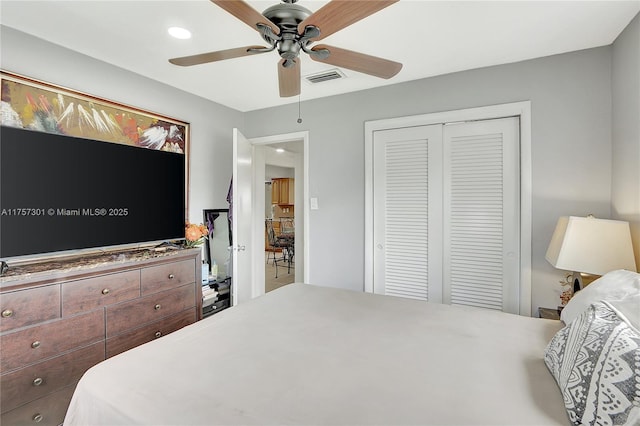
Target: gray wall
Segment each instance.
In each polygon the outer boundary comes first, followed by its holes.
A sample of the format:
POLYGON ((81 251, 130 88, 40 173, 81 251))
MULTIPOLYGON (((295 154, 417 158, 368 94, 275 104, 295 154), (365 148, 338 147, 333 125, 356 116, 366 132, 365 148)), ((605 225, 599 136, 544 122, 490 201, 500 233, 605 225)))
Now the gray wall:
POLYGON ((191 123, 190 157, 191 165, 189 204, 189 221, 203 222, 202 209, 207 208, 227 208, 226 196, 232 172, 232 127, 243 127, 243 114, 239 112, 139 75, 69 50, 4 26, 0 26, 0 38, 2 42, 0 54, 0 65, 2 69, 100 97, 186 121, 191 123))
POLYGON ((532 307, 558 305, 561 286, 557 283, 565 274, 545 262, 544 255, 558 217, 562 215, 586 215, 590 213, 600 217, 610 217, 611 180, 611 47, 603 47, 517 63, 468 71, 302 103, 302 125, 296 124, 297 104, 246 113, 246 136, 253 137, 304 130, 310 130, 309 169, 310 196, 319 198, 320 209, 310 212, 311 283, 362 291, 364 271, 364 121, 528 100, 532 103, 532 168, 533 172, 532 253, 532 307))
POLYGON ((640 16, 638 14, 613 45, 612 88, 613 109, 612 142, 613 161, 612 174, 612 214, 614 218, 630 221, 636 258, 636 265, 640 270, 640 16))
POLYGON ((558 283, 564 274, 550 266, 543 257, 558 216, 592 214, 610 218, 612 194, 612 163, 616 168, 613 177, 614 206, 639 187, 631 185, 618 194, 619 183, 637 177, 636 147, 621 141, 639 141, 632 121, 622 125, 626 136, 614 135, 614 159, 612 155, 612 55, 614 64, 614 93, 617 98, 614 108, 638 110, 637 96, 623 94, 629 84, 637 85, 637 77, 626 71, 629 60, 637 65, 637 17, 631 32, 624 34, 616 45, 560 55, 518 63, 463 72, 302 103, 302 124, 296 124, 297 104, 246 113, 241 113, 124 70, 1 26, 2 49, 0 66, 4 69, 191 122, 191 168, 190 221, 201 221, 201 209, 224 207, 231 171, 231 127, 239 127, 249 138, 305 130, 310 130, 310 195, 319 199, 320 209, 310 211, 311 283, 362 291, 364 272, 364 121, 526 100, 532 102, 533 224, 532 247, 533 289, 532 306, 556 306, 560 290, 558 283))
POLYGON ((294 168, 278 166, 274 165, 266 164, 265 169, 265 180, 270 180, 274 178, 294 178, 294 168))

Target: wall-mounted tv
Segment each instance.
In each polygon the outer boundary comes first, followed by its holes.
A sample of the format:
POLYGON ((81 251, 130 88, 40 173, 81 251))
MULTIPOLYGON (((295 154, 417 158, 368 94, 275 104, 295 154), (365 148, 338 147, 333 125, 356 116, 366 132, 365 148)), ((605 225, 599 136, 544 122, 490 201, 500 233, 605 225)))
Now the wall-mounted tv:
POLYGON ((140 243, 166 241, 184 238, 185 214, 185 156, 181 154, 22 129, 0 125, 0 260, 11 257, 140 243))

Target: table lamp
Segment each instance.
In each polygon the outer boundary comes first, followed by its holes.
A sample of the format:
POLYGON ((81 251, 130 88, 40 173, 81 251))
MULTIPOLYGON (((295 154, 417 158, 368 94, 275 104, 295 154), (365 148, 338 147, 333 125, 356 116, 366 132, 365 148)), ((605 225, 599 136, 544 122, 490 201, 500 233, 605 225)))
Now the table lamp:
POLYGON ((629 223, 624 221, 601 219, 590 216, 585 217, 565 216, 559 218, 545 257, 556 268, 574 272, 570 277, 574 294, 599 276, 611 271, 621 269, 636 271, 636 267, 631 238, 629 223))

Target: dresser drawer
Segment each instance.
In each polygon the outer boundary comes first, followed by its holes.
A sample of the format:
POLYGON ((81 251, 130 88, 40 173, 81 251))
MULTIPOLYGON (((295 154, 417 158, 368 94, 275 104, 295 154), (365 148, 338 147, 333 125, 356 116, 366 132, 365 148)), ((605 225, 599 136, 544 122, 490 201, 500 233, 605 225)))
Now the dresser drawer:
POLYGON ((179 288, 149 295, 136 300, 115 305, 106 307, 107 326, 106 331, 107 338, 111 337, 131 329, 136 326, 146 324, 195 306, 195 284, 189 284, 179 288))
POLYGON ((67 316, 95 309, 107 305, 133 299, 140 296, 140 270, 131 271, 101 276, 92 278, 69 282, 62 284, 62 315, 67 316))
POLYGON ((49 320, 60 318, 61 314, 60 309, 60 290, 59 285, 52 285, 41 287, 0 294, 1 313, 0 318, 0 332, 3 332, 49 320))
POLYGON ((14 369, 38 362, 78 347, 84 346, 104 340, 105 323, 103 310, 98 310, 90 313, 31 327, 23 330, 5 334, 0 337, 0 346, 2 350, 0 354, 0 371, 4 373, 14 369))
POLYGON ((58 389, 72 384, 78 381, 84 372, 94 365, 104 360, 105 350, 104 342, 101 342, 48 360, 1 376, 0 381, 0 405, 3 412, 8 411, 53 392, 58 389))
POLYGON ((195 282, 195 261, 191 259, 169 263, 151 267, 145 268, 141 270, 141 291, 143 296, 149 294, 177 287, 195 282))
POLYGON ((180 329, 187 325, 196 322, 196 307, 190 309, 163 319, 153 323, 124 333, 112 338, 107 339, 106 346, 106 353, 108 358, 135 347, 151 341, 180 329))
POLYGON ((19 426, 27 425, 31 426, 35 425, 56 426, 62 423, 73 394, 76 385, 74 384, 47 396, 3 414, 0 418, 0 424, 4 425, 19 426))
POLYGON ((230 305, 230 299, 226 298, 228 299, 224 299, 203 307, 203 315, 206 317, 212 315, 225 309, 229 307, 230 305))

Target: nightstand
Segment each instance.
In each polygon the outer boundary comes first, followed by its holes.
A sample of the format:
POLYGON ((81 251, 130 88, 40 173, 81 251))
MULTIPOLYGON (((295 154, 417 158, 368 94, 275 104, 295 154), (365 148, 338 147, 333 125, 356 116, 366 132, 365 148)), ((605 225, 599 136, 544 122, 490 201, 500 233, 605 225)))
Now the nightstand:
POLYGON ((548 308, 540 307, 538 308, 539 316, 540 318, 558 320, 560 320, 560 313, 559 313, 557 308, 548 308))

